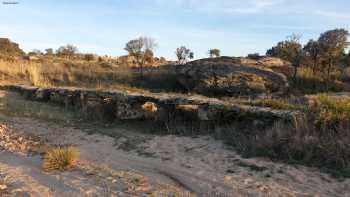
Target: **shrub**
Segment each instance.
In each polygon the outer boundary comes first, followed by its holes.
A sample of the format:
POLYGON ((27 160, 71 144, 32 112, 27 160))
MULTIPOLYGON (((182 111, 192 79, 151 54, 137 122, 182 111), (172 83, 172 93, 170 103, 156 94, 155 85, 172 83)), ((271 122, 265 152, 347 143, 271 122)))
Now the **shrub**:
POLYGON ((341 128, 349 126, 350 120, 350 98, 337 98, 329 96, 324 94, 317 96, 314 100, 313 104, 311 107, 311 112, 316 115, 315 119, 315 123, 318 129, 325 131, 330 130, 337 131, 341 128))
POLYGON ((64 171, 72 168, 76 165, 79 158, 79 152, 75 147, 69 146, 67 147, 57 147, 52 149, 47 152, 44 159, 43 168, 48 171, 57 170, 64 171))

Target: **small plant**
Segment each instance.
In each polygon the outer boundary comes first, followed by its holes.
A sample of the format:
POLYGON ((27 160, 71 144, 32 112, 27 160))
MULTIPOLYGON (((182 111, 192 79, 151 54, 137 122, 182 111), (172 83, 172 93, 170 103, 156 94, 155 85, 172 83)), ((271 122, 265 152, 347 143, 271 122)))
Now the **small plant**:
POLYGON ((59 170, 59 171, 63 171, 68 170, 72 168, 77 164, 79 157, 79 152, 76 147, 69 146, 67 147, 57 147, 52 149, 47 152, 44 159, 43 168, 48 171, 59 170))

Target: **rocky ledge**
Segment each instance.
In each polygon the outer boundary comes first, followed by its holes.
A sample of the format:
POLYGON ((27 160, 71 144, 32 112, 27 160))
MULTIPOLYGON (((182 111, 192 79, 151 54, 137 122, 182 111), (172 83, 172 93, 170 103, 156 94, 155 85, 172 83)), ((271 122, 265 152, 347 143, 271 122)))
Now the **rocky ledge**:
POLYGON ((170 121, 174 120, 195 121, 214 121, 237 122, 248 122, 251 124, 258 124, 263 126, 270 125, 277 121, 285 121, 292 122, 300 113, 296 111, 282 110, 275 110, 268 108, 249 106, 226 102, 218 99, 195 95, 171 94, 165 93, 149 94, 124 92, 116 90, 112 91, 102 91, 89 89, 67 88, 40 88, 31 86, 17 85, 7 85, 2 87, 2 89, 18 92, 26 98, 34 101, 55 103, 66 107, 81 110, 84 114, 112 121, 115 120, 133 120, 137 119, 144 120, 151 120, 170 121))

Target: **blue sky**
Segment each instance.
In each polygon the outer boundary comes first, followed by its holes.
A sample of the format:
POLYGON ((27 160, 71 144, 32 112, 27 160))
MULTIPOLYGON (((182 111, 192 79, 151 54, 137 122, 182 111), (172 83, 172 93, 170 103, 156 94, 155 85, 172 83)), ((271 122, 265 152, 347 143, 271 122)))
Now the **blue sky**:
POLYGON ((15 5, 8 5, 0 4, 0 37, 9 37, 14 41, 20 43, 21 48, 27 51, 34 49, 56 48, 69 43, 78 46, 80 51, 117 56, 126 54, 123 48, 128 40, 141 36, 149 36, 155 38, 159 45, 156 52, 156 56, 164 56, 168 58, 175 58, 174 52, 177 47, 184 45, 192 49, 195 53, 196 58, 206 57, 209 48, 221 48, 222 55, 235 56, 240 56, 255 52, 263 53, 274 44, 292 33, 300 33, 304 42, 311 38, 317 38, 321 32, 339 27, 350 30, 350 0, 344 0, 209 0, 14 0, 20 3, 15 5))

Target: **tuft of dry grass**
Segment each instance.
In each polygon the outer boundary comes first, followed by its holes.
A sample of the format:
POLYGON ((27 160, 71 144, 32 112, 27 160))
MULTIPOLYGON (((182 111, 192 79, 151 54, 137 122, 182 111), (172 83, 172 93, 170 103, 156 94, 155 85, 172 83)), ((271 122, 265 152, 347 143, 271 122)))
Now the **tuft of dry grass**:
POLYGON ((79 152, 77 148, 70 146, 66 147, 57 147, 50 150, 46 153, 43 164, 43 168, 47 171, 51 171, 56 170, 63 171, 71 169, 76 166, 79 158, 79 152))

